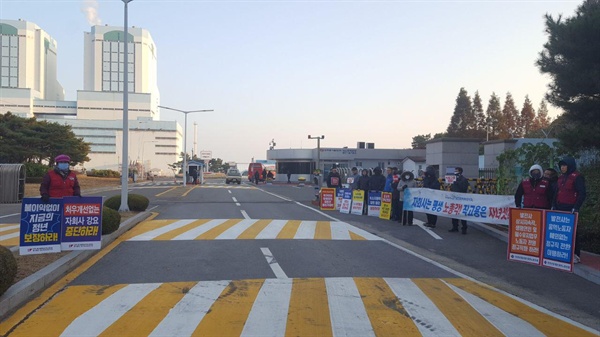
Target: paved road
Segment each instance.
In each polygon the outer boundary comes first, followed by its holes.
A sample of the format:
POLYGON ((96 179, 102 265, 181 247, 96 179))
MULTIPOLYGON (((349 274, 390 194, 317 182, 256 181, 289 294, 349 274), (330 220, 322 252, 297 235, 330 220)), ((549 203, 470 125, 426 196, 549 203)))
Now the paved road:
MULTIPOLYGON (((70 275, 2 323, 0 333, 12 336, 52 335, 77 336, 85 335, 226 336, 340 335, 349 336, 479 336, 484 335, 535 336, 596 336, 599 322, 599 286, 566 273, 506 261, 506 244, 474 230, 465 236, 446 232, 443 220, 434 232, 419 226, 403 227, 389 221, 334 212, 323 213, 310 206, 314 190, 286 185, 229 185, 213 182, 207 185, 186 187, 154 184, 134 185, 131 191, 149 196, 154 216, 139 224, 70 275), (495 288, 474 280, 482 280, 495 288)), ((102 192, 106 196, 120 193, 115 190, 102 192)))

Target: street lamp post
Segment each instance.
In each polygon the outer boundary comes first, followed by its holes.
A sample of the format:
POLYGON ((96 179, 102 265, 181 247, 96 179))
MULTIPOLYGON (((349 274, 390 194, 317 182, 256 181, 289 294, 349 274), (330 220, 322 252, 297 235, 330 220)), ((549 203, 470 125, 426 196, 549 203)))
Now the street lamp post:
MULTIPOLYGON (((319 174, 320 172, 320 140, 323 139, 324 139, 324 135, 318 136, 314 136, 308 135, 308 139, 316 139, 317 141, 317 169, 319 170, 319 174)), ((321 182, 320 179, 321 175, 320 173, 319 175, 319 183, 321 182)))
POLYGON ((128 133, 129 129, 128 122, 128 50, 128 3, 134 0, 122 0, 124 4, 124 61, 123 84, 123 139, 122 150, 123 154, 122 159, 121 184, 121 204, 119 208, 119 212, 125 212, 129 211, 128 202, 128 175, 129 171, 128 164, 128 133))
POLYGON ((157 106, 160 108, 179 112, 184 113, 185 117, 184 126, 184 134, 183 147, 184 151, 183 160, 183 184, 184 188, 186 186, 187 178, 186 172, 187 166, 187 116, 189 113, 204 112, 212 112, 215 110, 198 110, 186 111, 172 108, 164 106, 157 106))

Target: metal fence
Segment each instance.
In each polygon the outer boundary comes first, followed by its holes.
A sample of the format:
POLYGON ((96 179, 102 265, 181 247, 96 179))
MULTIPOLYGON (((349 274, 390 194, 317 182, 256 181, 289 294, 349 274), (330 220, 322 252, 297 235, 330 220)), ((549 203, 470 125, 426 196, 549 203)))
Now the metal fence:
POLYGON ((0 203, 16 203, 21 202, 24 196, 26 175, 24 164, 0 164, 0 203))

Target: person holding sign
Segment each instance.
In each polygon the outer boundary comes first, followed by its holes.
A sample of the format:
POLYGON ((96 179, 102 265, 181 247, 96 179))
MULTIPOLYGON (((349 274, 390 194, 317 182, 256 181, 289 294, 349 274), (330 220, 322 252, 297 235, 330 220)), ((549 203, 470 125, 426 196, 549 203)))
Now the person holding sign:
POLYGON ((360 175, 358 174, 358 170, 356 167, 352 167, 351 172, 351 176, 350 174, 347 178, 347 184, 349 185, 350 189, 354 190, 358 189, 358 182, 360 175))
MULTIPOLYGON (((565 211, 573 213, 578 212, 586 198, 586 189, 584 176, 578 171, 577 171, 575 159, 572 157, 568 156, 559 161, 559 165, 562 175, 558 179, 556 188, 557 188, 555 197, 552 205, 552 209, 561 211, 565 211)), ((575 263, 580 263, 580 250, 581 250, 579 237, 576 234, 574 251, 575 255, 574 259, 575 263)))
POLYGON ((61 198, 65 196, 81 196, 80 186, 75 173, 69 169, 70 161, 70 156, 62 154, 55 158, 55 166, 53 170, 48 171, 44 177, 40 186, 41 201, 48 202, 50 198, 61 198))
MULTIPOLYGON (((456 179, 449 189, 453 192, 464 193, 468 192, 469 184, 468 180, 462 175, 463 171, 462 167, 456 167, 454 172, 456 179)), ((458 232, 458 225, 459 219, 453 218, 452 221, 452 227, 448 232, 458 232)), ((462 219, 460 220, 462 227, 461 225, 461 230, 462 234, 467 234, 467 221, 462 219)))
POLYGON ((337 192, 340 187, 341 189, 341 177, 339 173, 337 172, 337 168, 333 167, 327 177, 326 183, 328 188, 335 188, 337 192))
MULTIPOLYGON (((437 177, 436 169, 432 166, 428 166, 425 171, 423 177, 423 188, 427 188, 436 190, 440 190, 440 183, 437 177)), ((437 221, 437 215, 433 214, 426 213, 427 221, 428 222, 423 225, 430 228, 435 228, 437 221)))
POLYGON ((523 180, 519 185, 515 194, 515 204, 518 209, 522 207, 526 208, 549 209, 551 208, 553 193, 552 185, 549 180, 542 176, 543 169, 540 165, 534 164, 529 170, 530 178, 523 180))
POLYGON ((399 196, 399 206, 398 204, 400 216, 397 222, 401 222, 403 226, 407 225, 412 226, 413 224, 413 217, 414 215, 413 211, 403 210, 404 191, 408 188, 414 188, 417 186, 412 172, 407 171, 403 173, 401 178, 402 182, 398 185, 397 189, 400 191, 399 196))

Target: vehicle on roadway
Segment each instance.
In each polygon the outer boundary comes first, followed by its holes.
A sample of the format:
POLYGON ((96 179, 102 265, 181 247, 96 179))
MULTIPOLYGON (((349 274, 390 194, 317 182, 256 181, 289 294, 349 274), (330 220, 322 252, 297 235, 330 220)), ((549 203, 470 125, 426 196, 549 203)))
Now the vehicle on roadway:
POLYGON ((233 183, 241 184, 242 176, 242 175, 238 169, 231 168, 227 170, 226 177, 226 181, 225 179, 226 184, 233 183))

